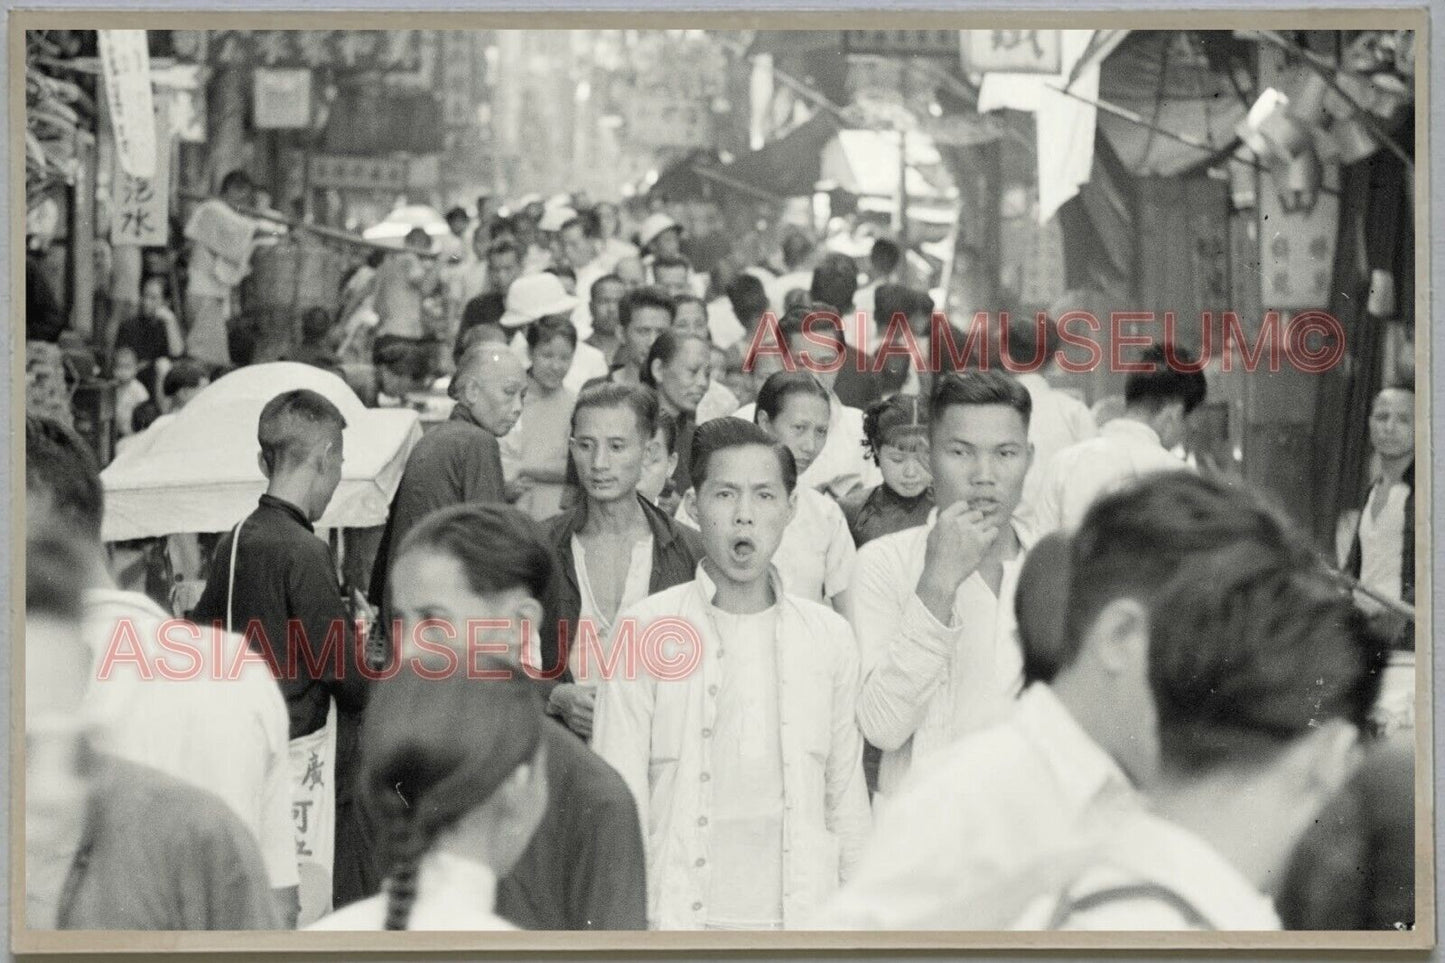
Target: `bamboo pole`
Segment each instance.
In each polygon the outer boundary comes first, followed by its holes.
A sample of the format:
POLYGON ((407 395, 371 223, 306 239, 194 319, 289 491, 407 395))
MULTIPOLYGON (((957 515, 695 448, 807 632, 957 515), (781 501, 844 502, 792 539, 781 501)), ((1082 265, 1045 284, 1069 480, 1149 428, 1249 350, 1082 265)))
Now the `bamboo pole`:
MULTIPOLYGON (((243 207, 237 208, 238 212, 252 218, 282 225, 294 230, 303 230, 324 238, 360 247, 392 253, 401 252, 403 248, 384 244, 366 239, 337 229, 302 221, 283 215, 243 207)), ((208 200, 210 196, 191 192, 181 192, 182 198, 187 200, 202 201, 208 200)), ((438 258, 442 255, 436 252, 412 250, 411 253, 426 258, 438 258)))

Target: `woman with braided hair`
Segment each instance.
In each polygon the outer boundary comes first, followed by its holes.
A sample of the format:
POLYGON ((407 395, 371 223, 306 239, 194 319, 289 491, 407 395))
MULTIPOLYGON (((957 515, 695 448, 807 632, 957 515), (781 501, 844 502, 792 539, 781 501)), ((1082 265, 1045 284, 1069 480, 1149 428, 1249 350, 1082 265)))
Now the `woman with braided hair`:
MULTIPOLYGON (((472 765, 495 765, 494 756, 504 757, 513 768, 531 751, 545 761, 546 794, 538 792, 523 833, 520 815, 512 824, 518 848, 505 864, 488 862, 495 875, 474 885, 457 884, 455 920, 436 920, 443 928, 472 929, 459 921, 495 912, 510 924, 525 930, 645 929, 646 890, 643 842, 635 802, 623 778, 560 721, 544 715, 549 692, 566 661, 558 646, 557 588, 559 565, 538 524, 516 508, 468 502, 435 511, 420 519, 400 544, 390 576, 388 603, 404 634, 391 657, 406 667, 426 667, 433 658, 444 662, 458 679, 422 684, 411 702, 398 704, 399 718, 373 723, 386 731, 368 737, 368 748, 378 760, 379 746, 400 745, 399 758, 421 754, 436 742, 472 765), (496 652, 511 683, 535 694, 528 700, 471 669, 475 655, 496 652), (503 717, 474 702, 490 702, 493 688, 516 704, 503 717), (524 732, 525 744, 510 742, 524 732)), ((383 771, 370 781, 369 812, 392 821, 393 830, 378 829, 379 837, 412 841, 407 853, 429 852, 398 822, 416 803, 399 808, 394 775, 383 771)), ((440 782, 449 815, 461 815, 461 804, 481 802, 483 782, 440 782)), ((428 900, 424 861, 419 896, 428 900)), ((428 810, 418 807, 427 824, 435 823, 428 810)), ((387 898, 396 892, 394 871, 387 898)))
MULTIPOLYGON (((548 791, 541 701, 533 685, 501 659, 480 659, 486 678, 456 668, 420 674, 414 664, 377 689, 367 714, 363 734, 362 794, 380 829, 387 875, 382 892, 332 913, 310 928, 326 930, 506 930, 516 928, 493 912, 498 879, 507 875, 525 851, 546 811, 548 791)), ((435 658, 434 670, 445 662, 435 658)))

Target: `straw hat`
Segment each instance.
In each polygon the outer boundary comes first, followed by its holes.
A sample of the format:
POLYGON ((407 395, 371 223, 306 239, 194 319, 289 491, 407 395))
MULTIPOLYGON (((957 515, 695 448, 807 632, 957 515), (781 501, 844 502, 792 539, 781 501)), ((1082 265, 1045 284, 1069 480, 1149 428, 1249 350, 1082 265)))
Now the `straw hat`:
POLYGON ((645 250, 657 237, 669 230, 676 229, 681 230, 681 225, 666 213, 655 213, 645 219, 639 230, 639 238, 641 245, 645 250))

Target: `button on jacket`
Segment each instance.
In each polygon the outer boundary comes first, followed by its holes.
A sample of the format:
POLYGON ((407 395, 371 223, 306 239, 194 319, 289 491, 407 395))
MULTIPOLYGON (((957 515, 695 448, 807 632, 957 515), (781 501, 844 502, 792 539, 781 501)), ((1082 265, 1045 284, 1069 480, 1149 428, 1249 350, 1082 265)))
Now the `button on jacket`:
MULTIPOLYGON (((695 628, 702 649, 696 665, 680 679, 659 681, 639 665, 637 678, 605 680, 599 689, 593 748, 620 772, 636 797, 647 847, 649 926, 655 929, 700 929, 708 920, 709 819, 713 811, 712 740, 720 681, 727 664, 727 640, 718 637, 713 615, 714 584, 699 565, 695 580, 652 596, 619 617, 620 631, 631 625, 637 640, 659 619, 679 619, 695 628)), ((869 827, 870 817, 861 763, 861 738, 853 718, 859 663, 847 621, 823 605, 784 595, 775 570, 771 574, 778 610, 775 652, 783 771, 783 912, 785 928, 801 926, 849 876, 869 827)))

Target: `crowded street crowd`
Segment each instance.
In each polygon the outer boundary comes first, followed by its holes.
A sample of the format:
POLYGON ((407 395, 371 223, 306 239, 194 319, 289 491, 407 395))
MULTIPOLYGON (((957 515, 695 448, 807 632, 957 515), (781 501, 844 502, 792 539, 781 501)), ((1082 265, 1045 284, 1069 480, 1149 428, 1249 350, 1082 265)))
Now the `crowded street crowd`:
MULTIPOLYGON (((1191 419, 1210 391, 1186 344, 1149 347, 1113 403, 1089 406, 1055 379, 1058 311, 1000 323, 967 363, 938 365, 938 295, 912 284, 900 244, 882 234, 856 259, 795 230, 769 256, 696 270, 686 230, 668 214, 564 195, 449 211, 446 235, 415 229, 394 250, 367 250, 329 308, 307 312, 290 358, 336 374, 370 407, 415 407, 425 420, 379 532, 348 539, 345 564, 316 529, 343 476, 345 415, 320 392, 280 384, 253 427, 266 490, 249 514, 193 540, 195 592, 181 604, 121 578, 116 548, 100 538, 107 504, 97 456, 64 420, 32 409, 26 423, 26 914, 30 929, 223 930, 1164 930, 1391 929, 1415 924, 1414 733, 1386 723, 1377 707, 1390 653, 1413 649, 1414 555, 1414 392, 1394 384, 1375 397, 1369 426, 1378 480, 1335 551, 1322 552, 1264 493, 1214 471, 1187 448, 1191 419), (287 747, 323 732, 335 741, 328 905, 304 909, 295 787, 308 779, 287 747), (916 337, 922 355, 877 351, 891 322, 916 337), (176 658, 195 671, 144 679, 136 664, 176 658)), ((185 223, 187 270, 147 276, 138 315, 119 324, 113 357, 121 449, 253 357, 234 323, 238 285, 258 232, 252 183, 238 170, 185 223)))

